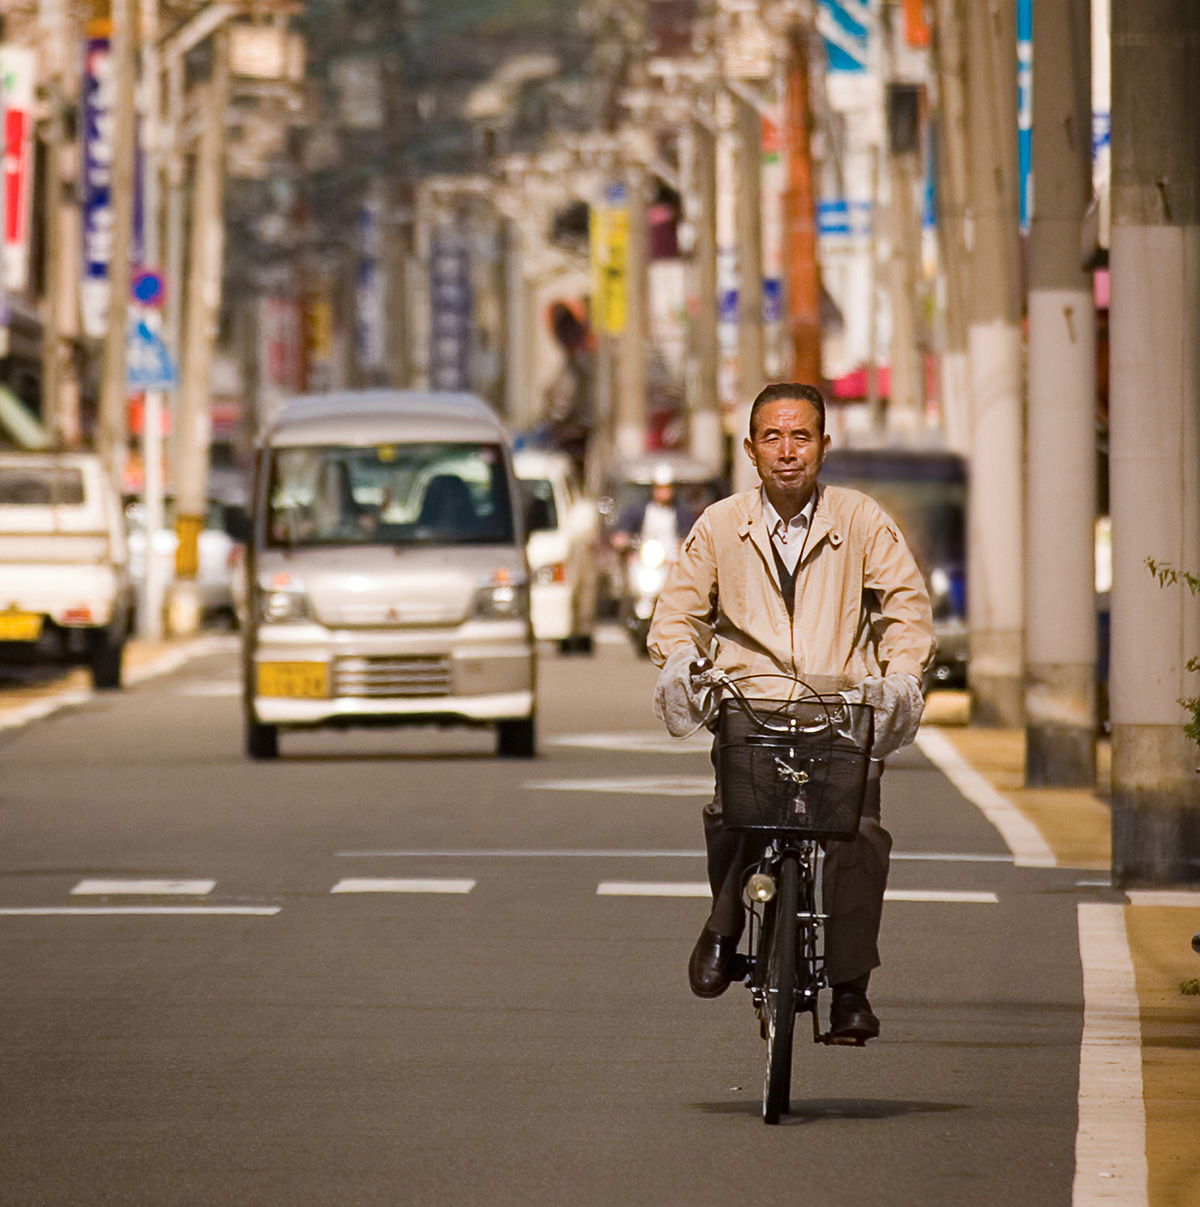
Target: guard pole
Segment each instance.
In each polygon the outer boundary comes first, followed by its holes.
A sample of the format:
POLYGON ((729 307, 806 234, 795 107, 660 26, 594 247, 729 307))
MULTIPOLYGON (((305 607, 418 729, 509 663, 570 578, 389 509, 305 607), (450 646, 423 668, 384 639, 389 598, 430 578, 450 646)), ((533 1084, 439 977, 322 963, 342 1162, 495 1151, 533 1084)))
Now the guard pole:
POLYGON ((1182 732, 1188 715, 1178 701, 1200 695, 1200 675, 1187 669, 1188 660, 1200 656, 1200 606, 1183 585, 1160 586, 1145 564, 1148 558, 1200 575, 1200 301, 1200 161, 1195 152, 1195 119, 1200 107, 1200 72, 1196 71, 1195 48, 1200 40, 1200 8, 1183 0, 1114 0, 1112 7, 1112 123, 1110 373, 1110 494, 1113 534, 1112 643, 1110 691, 1112 730, 1112 869, 1116 885, 1200 883, 1200 792, 1196 747, 1182 732))
POLYGON ((1029 298, 1026 560, 1026 783, 1039 786, 1090 786, 1095 780, 1096 610, 1094 586, 1096 363, 1095 314, 1091 276, 1081 267, 1080 226, 1092 190, 1090 0, 1062 0, 1033 5, 1033 208, 1030 221, 1031 283, 1029 298))

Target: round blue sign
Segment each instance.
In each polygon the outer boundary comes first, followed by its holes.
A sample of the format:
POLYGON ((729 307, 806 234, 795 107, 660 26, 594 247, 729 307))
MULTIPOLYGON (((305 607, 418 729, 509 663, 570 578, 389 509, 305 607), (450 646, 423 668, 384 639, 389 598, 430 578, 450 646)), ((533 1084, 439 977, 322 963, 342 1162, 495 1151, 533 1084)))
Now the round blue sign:
POLYGON ((151 307, 161 305, 165 297, 165 283, 161 273, 150 270, 143 270, 134 275, 131 282, 131 290, 133 300, 145 306, 151 307))

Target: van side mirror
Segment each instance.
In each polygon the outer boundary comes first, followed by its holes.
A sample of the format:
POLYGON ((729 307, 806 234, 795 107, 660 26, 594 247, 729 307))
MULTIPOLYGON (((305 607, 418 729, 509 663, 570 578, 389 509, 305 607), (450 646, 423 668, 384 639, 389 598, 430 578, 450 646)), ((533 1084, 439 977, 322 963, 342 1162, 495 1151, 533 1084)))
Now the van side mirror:
POLYGON ((527 501, 525 516, 525 528, 527 533, 554 529, 554 518, 551 511, 550 501, 544 497, 532 496, 527 501))
POLYGON ((242 505, 225 505, 223 511, 224 526, 227 533, 236 541, 243 544, 250 544, 253 528, 252 520, 248 512, 242 505))

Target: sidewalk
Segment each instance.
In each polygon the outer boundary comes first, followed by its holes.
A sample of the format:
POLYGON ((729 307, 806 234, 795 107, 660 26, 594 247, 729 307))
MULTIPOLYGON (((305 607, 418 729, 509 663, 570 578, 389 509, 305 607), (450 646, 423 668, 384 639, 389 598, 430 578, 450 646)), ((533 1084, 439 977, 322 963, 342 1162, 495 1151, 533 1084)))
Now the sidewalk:
MULTIPOLYGON (((0 730, 29 721, 67 705, 88 699, 93 693, 89 671, 83 667, 74 667, 41 681, 14 684, 6 682, 0 690, 0 730)), ((135 638, 127 643, 123 667, 123 681, 127 686, 168 671, 207 649, 218 648, 221 642, 236 637, 236 633, 202 633, 193 637, 166 639, 152 643, 135 638)))
MULTIPOLYGON (((1141 1069, 1146 1128, 1146 1156, 1149 1173, 1149 1207, 1198 1207, 1200 1203, 1200 996, 1183 995, 1180 984, 1200 977, 1200 958, 1191 948, 1191 938, 1200 928, 1200 891, 1184 892, 1131 892, 1123 911, 1136 983, 1141 1033, 1141 1069)), ((1099 881, 1110 871, 1110 752, 1107 742, 1098 748, 1098 782, 1096 790, 1024 788, 1024 731, 967 727, 966 701, 956 693, 934 694, 926 715, 958 752, 1039 830, 1060 866, 1095 872, 1099 881)), ((1134 1202, 1115 1195, 1088 1201, 1117 1203, 1134 1202)))

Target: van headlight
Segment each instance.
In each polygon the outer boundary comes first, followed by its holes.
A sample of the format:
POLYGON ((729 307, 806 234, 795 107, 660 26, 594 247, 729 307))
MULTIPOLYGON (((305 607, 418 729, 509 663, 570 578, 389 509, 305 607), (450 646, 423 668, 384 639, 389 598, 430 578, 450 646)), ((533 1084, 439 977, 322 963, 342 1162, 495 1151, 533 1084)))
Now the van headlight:
POLYGON ((526 584, 505 581, 491 583, 479 588, 476 595, 475 612, 476 617, 492 619, 505 619, 524 618, 528 616, 529 591, 526 584))
POLYGON ((662 565, 666 558, 666 548, 660 541, 649 539, 642 544, 640 550, 640 557, 644 566, 648 568, 656 568, 662 565))
POLYGON ((293 588, 281 589, 266 589, 259 593, 259 613, 262 623, 291 623, 312 620, 312 612, 307 595, 302 591, 293 588))

